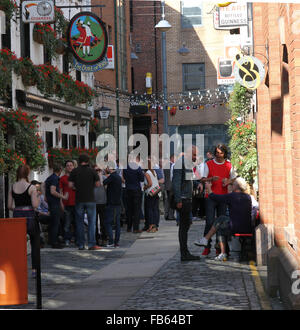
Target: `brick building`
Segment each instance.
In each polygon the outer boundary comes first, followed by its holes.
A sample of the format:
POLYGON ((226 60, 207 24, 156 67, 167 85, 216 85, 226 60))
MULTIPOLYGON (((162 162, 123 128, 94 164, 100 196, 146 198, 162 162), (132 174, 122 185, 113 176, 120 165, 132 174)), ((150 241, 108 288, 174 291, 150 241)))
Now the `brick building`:
POLYGON ((288 4, 272 3, 268 4, 257 3, 253 5, 254 49, 254 55, 265 64, 266 72, 265 82, 257 90, 257 142, 259 162, 259 196, 261 223, 257 230, 257 251, 258 263, 267 265, 268 273, 268 288, 270 294, 276 294, 278 290, 285 304, 291 308, 300 308, 299 286, 296 281, 300 267, 300 174, 299 170, 300 156, 299 140, 300 136, 300 101, 299 97, 300 73, 300 31, 299 26, 300 4, 288 4))
MULTIPOLYGON (((224 38, 232 33, 242 34, 248 27, 229 27, 225 29, 216 29, 214 23, 215 2, 205 1, 201 2, 197 1, 167 0, 165 4, 165 19, 171 24, 172 28, 166 32, 167 84, 167 91, 169 111, 168 116, 169 134, 178 133, 182 135, 187 133, 198 134, 204 134, 204 150, 212 149, 216 144, 228 142, 225 123, 229 118, 229 113, 225 105, 224 99, 217 98, 220 90, 227 91, 228 85, 217 85, 218 59, 224 57, 224 38), (184 45, 190 52, 184 56, 178 52, 184 45)), ((160 31, 156 32, 154 27, 161 19, 161 4, 156 1, 137 1, 131 0, 132 27, 132 49, 139 58, 132 62, 133 85, 136 92, 142 94, 146 92, 145 77, 147 72, 152 72, 153 81, 153 92, 157 92, 160 99, 162 95, 162 73, 160 31)), ((148 122, 148 133, 157 132, 153 124, 156 115, 154 110, 150 110, 149 114, 134 118, 134 129, 136 123, 145 121, 145 117, 152 118, 148 122)), ((159 124, 163 125, 163 117, 161 109, 159 115, 159 124)), ((163 131, 163 126, 159 126, 159 133, 163 131)))
MULTIPOLYGON (((130 20, 129 2, 124 0, 101 0, 102 8, 93 7, 93 12, 101 17, 105 24, 108 36, 108 45, 113 47, 110 48, 113 62, 113 64, 102 70, 95 73, 95 87, 99 95, 95 101, 94 110, 104 107, 111 109, 109 119, 100 119, 101 127, 105 133, 113 134, 118 139, 119 130, 119 126, 127 126, 128 136, 132 131, 132 121, 129 114, 130 100, 129 95, 132 91, 131 82, 130 35, 129 24, 130 20)), ((92 4, 97 5, 100 3, 96 0, 92 0, 92 4)))

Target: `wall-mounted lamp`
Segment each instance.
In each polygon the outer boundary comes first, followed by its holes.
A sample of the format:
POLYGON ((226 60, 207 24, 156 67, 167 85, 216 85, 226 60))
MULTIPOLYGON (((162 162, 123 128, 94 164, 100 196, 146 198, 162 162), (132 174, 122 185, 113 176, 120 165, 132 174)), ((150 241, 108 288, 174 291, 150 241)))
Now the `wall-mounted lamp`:
POLYGON ((55 125, 56 124, 61 122, 61 120, 54 120, 55 125))
POLYGON ((42 120, 46 122, 50 121, 51 118, 47 116, 43 116, 45 117, 42 117, 42 120))
POLYGON ((190 51, 185 45, 185 43, 183 43, 182 47, 177 51, 180 55, 185 56, 189 54, 190 52, 190 51))
POLYGON ((64 121, 64 125, 68 125, 70 122, 71 121, 64 121))
POLYGON ((77 123, 73 123, 72 126, 77 126, 77 123))

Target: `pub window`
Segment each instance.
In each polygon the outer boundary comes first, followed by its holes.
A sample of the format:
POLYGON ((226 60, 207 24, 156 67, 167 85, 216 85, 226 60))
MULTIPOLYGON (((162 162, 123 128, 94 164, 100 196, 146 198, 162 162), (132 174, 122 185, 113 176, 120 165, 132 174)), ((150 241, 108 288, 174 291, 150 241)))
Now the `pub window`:
POLYGON ((30 24, 24 24, 22 21, 21 24, 21 39, 20 37, 21 45, 21 55, 24 59, 26 57, 30 58, 30 24))
POLYGON ((53 147, 53 132, 51 131, 47 131, 45 132, 46 138, 46 147, 47 151, 51 148, 53 147))
POLYGON ((85 136, 84 135, 80 135, 80 147, 83 148, 85 147, 85 136))
POLYGON ((81 81, 81 72, 77 70, 76 71, 76 80, 81 81))
POLYGON ((67 149, 68 149, 68 134, 62 134, 62 148, 67 149))
POLYGON ((44 51, 44 64, 51 64, 51 57, 49 56, 49 52, 48 52, 46 47, 45 46, 43 47, 44 51))
POLYGON ((63 57, 63 73, 68 74, 69 74, 70 68, 68 59, 68 55, 66 54, 64 54, 63 57))
POLYGON ((70 148, 74 148, 77 147, 77 135, 69 135, 69 146, 70 148))

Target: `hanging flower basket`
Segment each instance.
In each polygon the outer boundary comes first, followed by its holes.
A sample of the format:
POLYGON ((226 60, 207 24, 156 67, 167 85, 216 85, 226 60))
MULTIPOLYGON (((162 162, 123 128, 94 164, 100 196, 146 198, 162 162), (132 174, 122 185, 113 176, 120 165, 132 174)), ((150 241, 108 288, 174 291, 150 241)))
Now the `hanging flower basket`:
POLYGON ((28 72, 24 70, 24 71, 21 72, 21 76, 23 85, 27 87, 33 86, 36 85, 36 82, 34 78, 30 76, 28 72))
POLYGON ((56 43, 56 47, 55 49, 56 53, 62 55, 64 54, 66 49, 65 46, 64 41, 62 39, 58 39, 56 43))
POLYGON ((38 43, 40 44, 44 44, 43 37, 42 35, 38 30, 34 29, 33 32, 33 40, 38 43))

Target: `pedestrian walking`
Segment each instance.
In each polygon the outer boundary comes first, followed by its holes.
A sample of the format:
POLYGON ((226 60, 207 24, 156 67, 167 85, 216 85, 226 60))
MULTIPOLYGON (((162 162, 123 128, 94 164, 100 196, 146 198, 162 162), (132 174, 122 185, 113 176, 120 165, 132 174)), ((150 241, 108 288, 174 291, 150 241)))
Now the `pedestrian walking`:
POLYGON ((48 177, 45 182, 45 186, 46 198, 48 205, 51 218, 49 225, 49 233, 48 242, 53 249, 62 248, 65 246, 58 242, 58 237, 59 231, 61 224, 61 216, 62 212, 61 205, 61 199, 66 200, 68 199, 68 193, 62 194, 60 191, 60 187, 59 183, 62 170, 62 166, 59 164, 54 164, 53 170, 53 174, 48 177))
POLYGON ((111 248, 114 247, 119 247, 119 243, 121 231, 120 221, 121 209, 122 187, 122 179, 118 172, 114 169, 108 167, 106 171, 107 177, 103 182, 103 185, 107 186, 107 202, 105 210, 105 227, 108 238, 108 242, 107 247, 111 248), (115 227, 115 235, 113 235, 113 224, 115 227))
POLYGON ((179 228, 178 233, 181 257, 181 261, 193 261, 200 260, 200 256, 195 256, 190 253, 188 249, 188 232, 191 224, 190 217, 192 206, 192 193, 193 189, 192 176, 192 170, 193 166, 192 162, 196 161, 198 150, 196 146, 190 146, 184 155, 179 158, 176 162, 174 166, 173 172, 172 187, 177 210, 179 211, 179 228))
POLYGON ((73 170, 70 174, 69 179, 69 186, 76 189, 75 209, 76 213, 76 222, 77 242, 79 250, 84 250, 85 248, 84 214, 87 213, 88 223, 88 250, 97 250, 101 248, 96 244, 95 232, 96 230, 96 206, 94 192, 94 186, 100 186, 100 179, 96 171, 89 166, 89 156, 86 154, 81 154, 79 157, 79 166, 73 170))
MULTIPOLYGON (((214 153, 214 158, 210 160, 205 163, 204 168, 202 182, 212 182, 212 191, 216 194, 223 195, 228 193, 228 189, 227 186, 233 181, 236 176, 231 163, 227 158, 228 156, 228 151, 226 145, 220 144, 215 147, 214 153)), ((217 214, 217 217, 224 215, 225 217, 227 208, 226 203, 219 200, 215 200, 208 198, 208 194, 206 192, 205 198, 205 202, 206 222, 204 232, 204 236, 208 233, 215 219, 215 214, 217 214)), ((211 250, 211 239, 210 239, 202 254, 204 256, 209 255, 211 250)), ((216 255, 220 254, 220 248, 216 245, 216 255)))
POLYGON ((14 183, 9 191, 8 198, 8 208, 13 211, 13 218, 21 218, 25 217, 27 222, 27 233, 29 234, 31 247, 31 258, 32 274, 34 278, 36 275, 36 271, 38 264, 38 260, 37 249, 39 249, 38 242, 38 238, 39 232, 36 232, 34 224, 35 210, 39 205, 39 199, 35 185, 30 184, 28 179, 30 171, 30 167, 26 165, 22 165, 17 168, 16 174, 16 182, 14 183))

